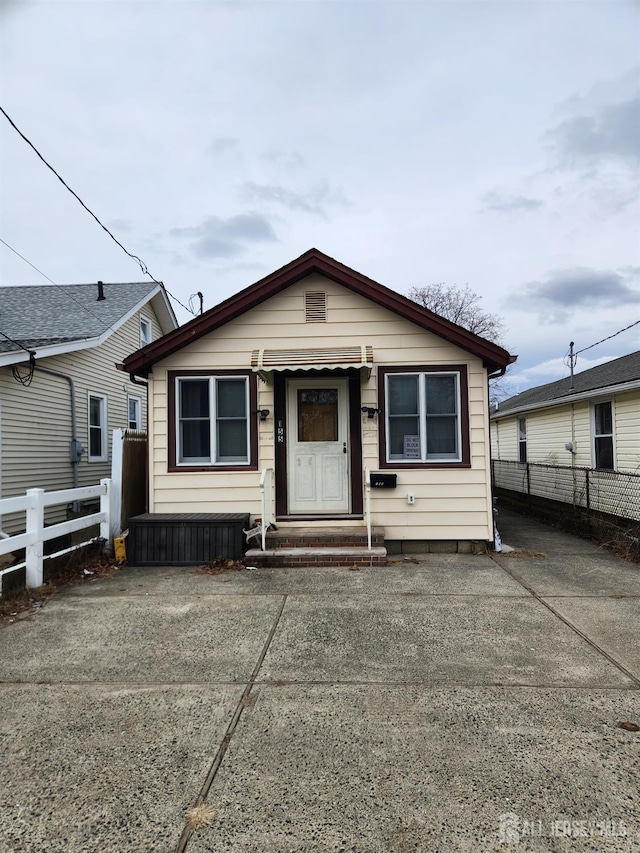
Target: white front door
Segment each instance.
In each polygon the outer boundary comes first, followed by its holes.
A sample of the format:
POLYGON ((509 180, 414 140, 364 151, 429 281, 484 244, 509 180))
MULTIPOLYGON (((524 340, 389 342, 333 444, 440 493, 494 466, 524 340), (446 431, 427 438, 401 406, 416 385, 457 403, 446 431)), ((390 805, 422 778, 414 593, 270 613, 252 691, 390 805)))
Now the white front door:
POLYGON ((289 513, 326 514, 341 514, 350 512, 348 409, 348 379, 318 379, 296 380, 287 383, 288 439, 288 509, 289 513))

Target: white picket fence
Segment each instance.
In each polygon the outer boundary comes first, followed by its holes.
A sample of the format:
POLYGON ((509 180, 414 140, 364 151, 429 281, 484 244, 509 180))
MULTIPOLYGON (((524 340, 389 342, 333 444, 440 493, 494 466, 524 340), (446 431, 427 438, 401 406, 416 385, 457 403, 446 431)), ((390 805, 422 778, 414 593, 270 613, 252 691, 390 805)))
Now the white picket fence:
POLYGON ((102 479, 99 485, 48 492, 38 488, 28 490, 25 495, 0 499, 0 515, 16 512, 26 512, 26 532, 0 539, 0 556, 25 548, 25 561, 0 571, 0 595, 2 587, 2 579, 5 574, 26 567, 26 585, 29 589, 43 584, 43 560, 61 556, 94 541, 90 539, 49 555, 43 555, 44 542, 64 535, 100 525, 100 538, 110 545, 119 523, 113 510, 114 495, 110 479, 102 479), (97 499, 101 502, 98 512, 46 527, 44 523, 45 508, 63 504, 97 499))

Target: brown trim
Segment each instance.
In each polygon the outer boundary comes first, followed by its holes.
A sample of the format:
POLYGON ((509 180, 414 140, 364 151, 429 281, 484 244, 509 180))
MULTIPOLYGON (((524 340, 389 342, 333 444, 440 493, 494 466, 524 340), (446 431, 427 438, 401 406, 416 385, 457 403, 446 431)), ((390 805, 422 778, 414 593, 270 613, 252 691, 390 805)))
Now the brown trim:
POLYGON ((361 426, 361 372, 355 369, 340 370, 313 370, 282 372, 274 375, 274 414, 275 450, 276 512, 276 518, 294 520, 312 519, 351 518, 362 517, 363 505, 362 435, 361 426), (287 379, 315 379, 348 378, 348 394, 349 436, 351 449, 350 464, 351 513, 337 515, 333 514, 296 515, 288 513, 287 466, 287 406, 286 391, 287 379))
POLYGON ((167 415, 168 419, 167 429, 168 451, 168 471, 172 473, 206 473, 238 471, 258 471, 257 385, 256 375, 248 370, 211 370, 195 369, 193 370, 167 371, 168 397, 167 415), (207 465, 178 465, 176 459, 177 436, 175 427, 176 413, 175 387, 177 378, 204 377, 216 377, 218 376, 235 376, 249 379, 249 463, 245 465, 232 464, 228 465, 213 464, 207 465))
POLYGON ((276 517, 287 514, 287 480, 288 476, 287 465, 287 422, 286 399, 286 377, 283 373, 274 374, 274 429, 275 451, 275 467, 276 517))
POLYGON ((385 469, 394 469, 399 472, 409 469, 471 468, 470 449, 470 435, 468 385, 468 369, 466 364, 445 364, 441 365, 415 365, 378 367, 378 408, 382 410, 378 418, 379 424, 379 467, 385 469), (460 394, 461 408, 460 412, 462 461, 443 461, 406 463, 395 460, 388 462, 386 458, 386 402, 385 397, 386 375, 394 373, 440 373, 443 372, 459 373, 460 378, 460 394))
POLYGON ((125 371, 147 377, 155 363, 239 316, 302 279, 313 273, 318 273, 363 296, 419 326, 479 357, 490 372, 506 367, 514 359, 503 348, 472 333, 326 255, 316 249, 310 249, 306 253, 182 326, 127 357, 124 361, 125 371))

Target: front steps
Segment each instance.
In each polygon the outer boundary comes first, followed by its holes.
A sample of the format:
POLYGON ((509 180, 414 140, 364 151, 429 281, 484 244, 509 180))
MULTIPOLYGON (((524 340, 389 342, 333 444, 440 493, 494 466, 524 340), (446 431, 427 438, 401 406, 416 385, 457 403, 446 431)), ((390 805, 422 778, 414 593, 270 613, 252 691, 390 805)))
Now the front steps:
POLYGON ((311 522, 309 527, 295 527, 279 525, 277 530, 271 530, 267 533, 265 551, 258 548, 251 548, 245 553, 246 564, 261 567, 336 566, 363 567, 373 565, 386 565, 387 551, 384 545, 384 532, 382 528, 372 528, 372 550, 368 551, 367 531, 366 527, 314 527, 311 522))

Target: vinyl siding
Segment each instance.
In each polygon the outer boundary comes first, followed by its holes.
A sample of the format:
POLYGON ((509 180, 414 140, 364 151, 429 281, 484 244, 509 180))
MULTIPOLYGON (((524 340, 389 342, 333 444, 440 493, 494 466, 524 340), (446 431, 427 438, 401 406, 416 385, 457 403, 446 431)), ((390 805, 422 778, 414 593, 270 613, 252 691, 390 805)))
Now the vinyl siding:
MULTIPOLYGON (((594 467, 592 414, 594 402, 613 401, 615 466, 620 471, 637 472, 640 467, 640 391, 614 396, 600 395, 592 401, 581 400, 571 405, 565 405, 527 413, 527 457, 529 462, 533 462, 582 467, 594 467), (565 447, 567 442, 573 442, 576 453, 573 457, 565 447)), ((492 444, 495 459, 518 461, 517 432, 518 416, 514 416, 492 421, 492 444)))
MULTIPOLYGON (((154 512, 195 512, 199 510, 260 513, 259 471, 168 472, 167 421, 167 370, 249 368, 254 348, 301 348, 367 344, 373 345, 375 365, 369 380, 361 379, 362 406, 378 406, 378 368, 382 366, 466 364, 468 371, 471 469, 398 469, 398 487, 395 491, 372 490, 372 523, 382 526, 388 539, 492 539, 492 520, 490 504, 488 410, 486 371, 479 359, 359 295, 318 275, 310 276, 210 334, 193 342, 154 366, 151 392, 152 463, 150 467, 150 509, 154 512), (322 290, 327 293, 327 323, 304 322, 304 292, 322 290), (416 493, 415 505, 410 507, 406 500, 407 490, 416 493)), ((274 467, 273 382, 258 382, 258 408, 268 408, 273 416, 259 424, 259 468, 274 467)), ((378 422, 362 414, 363 467, 378 470, 378 422)))
MULTIPOLYGON (((30 488, 41 488, 48 491, 73 487, 73 469, 70 461, 71 421, 70 386, 65 379, 35 370, 31 384, 26 388, 14 379, 10 367, 0 368, 1 431, 1 497, 20 495, 30 488)), ((111 437, 113 429, 128 427, 128 396, 138 396, 141 400, 141 416, 143 429, 147 421, 147 396, 145 388, 130 381, 128 375, 116 369, 115 364, 140 347, 139 315, 134 315, 99 347, 43 359, 36 364, 70 375, 75 386, 77 437, 84 447, 88 449, 88 392, 103 394, 107 396, 107 420, 108 459, 104 462, 89 462, 85 452, 78 467, 78 486, 93 485, 111 474, 111 437)), ((13 515, 2 518, 2 529, 11 534, 24 528, 24 514, 13 515)), ((141 312, 152 321, 154 337, 161 337, 160 326, 149 304, 141 312)), ((66 519, 66 508, 53 508, 47 518, 48 523, 66 519)), ((17 367, 22 374, 27 372, 26 364, 17 367)))

